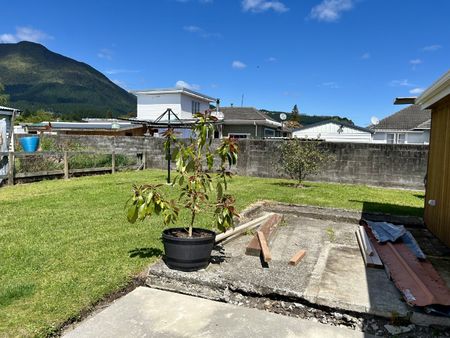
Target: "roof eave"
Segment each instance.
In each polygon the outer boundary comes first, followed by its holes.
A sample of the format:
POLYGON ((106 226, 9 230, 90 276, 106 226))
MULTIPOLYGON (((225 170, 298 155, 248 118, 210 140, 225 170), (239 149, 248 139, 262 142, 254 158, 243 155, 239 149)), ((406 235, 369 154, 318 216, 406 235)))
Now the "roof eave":
POLYGON ((420 105, 421 109, 427 109, 433 105, 437 102, 450 95, 450 70, 449 70, 415 100, 416 104, 420 105))

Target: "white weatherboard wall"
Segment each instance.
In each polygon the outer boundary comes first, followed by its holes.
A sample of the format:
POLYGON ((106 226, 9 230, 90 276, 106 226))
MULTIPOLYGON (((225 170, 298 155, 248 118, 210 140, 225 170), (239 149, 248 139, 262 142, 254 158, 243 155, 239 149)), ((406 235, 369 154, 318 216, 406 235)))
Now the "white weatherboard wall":
POLYGON ((146 93, 137 93, 137 118, 141 120, 155 120, 169 108, 182 120, 192 119, 192 102, 199 102, 199 111, 203 112, 209 108, 209 101, 182 93, 160 93, 156 94, 146 93))
POLYGON ((324 140, 328 142, 340 142, 363 143, 371 143, 371 138, 372 134, 368 131, 365 131, 352 128, 346 126, 342 126, 342 132, 338 132, 339 128, 341 128, 341 124, 330 123, 319 125, 314 127, 298 130, 293 132, 293 137, 308 139, 319 139, 324 140))
MULTIPOLYGON (((165 94, 150 95, 148 94, 137 94, 137 118, 141 120, 154 120, 162 114, 169 108, 173 110, 181 119, 181 93, 167 93, 165 94)), ((192 116, 184 117, 185 118, 189 118, 192 116)))
POLYGON ((209 103, 208 101, 204 101, 187 95, 181 95, 181 110, 191 115, 190 116, 189 118, 192 118, 192 112, 191 114, 192 108, 192 101, 199 102, 200 106, 199 111, 197 112, 201 112, 203 113, 204 111, 209 109, 209 103))
MULTIPOLYGON (((397 130, 393 131, 384 132, 386 131, 379 132, 377 131, 373 134, 372 141, 374 143, 384 144, 388 143, 388 139, 387 134, 395 134, 397 135, 394 139, 398 138, 398 134, 405 134, 405 140, 404 144, 414 144, 418 145, 422 144, 426 145, 429 144, 430 133, 429 130, 417 131, 402 131, 397 130)), ((400 142, 395 142, 398 143, 400 142)))

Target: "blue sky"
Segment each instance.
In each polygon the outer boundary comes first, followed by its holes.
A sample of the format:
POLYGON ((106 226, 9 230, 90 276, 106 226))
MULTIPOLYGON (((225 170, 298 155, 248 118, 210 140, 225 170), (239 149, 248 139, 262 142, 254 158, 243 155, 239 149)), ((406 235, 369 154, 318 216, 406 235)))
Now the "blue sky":
POLYGON ((126 89, 173 87, 177 83, 182 83, 208 95, 221 98, 223 105, 239 104, 244 93, 244 105, 274 110, 290 111, 296 103, 302 113, 324 115, 337 114, 351 118, 356 123, 363 126, 369 124, 371 116, 384 117, 401 108, 392 104, 395 96, 415 96, 450 68, 450 1, 445 0, 224 0, 70 1, 22 1, 10 1, 4 8, 0 28, 0 42, 15 42, 21 40, 41 42, 51 50, 90 64, 126 89))

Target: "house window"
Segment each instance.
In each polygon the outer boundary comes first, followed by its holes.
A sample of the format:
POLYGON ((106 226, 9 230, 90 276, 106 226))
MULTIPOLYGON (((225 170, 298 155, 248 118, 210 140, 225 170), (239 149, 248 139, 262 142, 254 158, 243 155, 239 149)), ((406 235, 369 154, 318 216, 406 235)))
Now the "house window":
POLYGON ((401 133, 397 134, 397 143, 400 144, 405 144, 406 142, 406 134, 403 133, 399 134, 401 133))
POLYGON ((228 136, 229 138, 236 139, 246 139, 250 137, 250 134, 246 133, 229 133, 228 136))
POLYGON ((192 101, 191 108, 191 113, 194 114, 199 113, 200 111, 200 102, 196 101, 192 101))
POLYGON ((264 137, 275 137, 275 130, 266 128, 264 130, 264 137))
POLYGON ((392 133, 388 133, 387 136, 387 143, 390 144, 394 144, 395 142, 395 134, 392 133))

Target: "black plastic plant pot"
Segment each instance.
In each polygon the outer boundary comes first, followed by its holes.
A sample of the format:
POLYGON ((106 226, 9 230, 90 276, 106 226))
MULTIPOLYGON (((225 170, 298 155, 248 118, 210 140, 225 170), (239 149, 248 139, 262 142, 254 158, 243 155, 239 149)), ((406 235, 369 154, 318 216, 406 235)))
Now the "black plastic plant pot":
POLYGON ((216 233, 212 231, 204 229, 194 228, 192 237, 187 237, 186 229, 182 228, 171 228, 163 231, 162 236, 165 251, 164 260, 167 266, 172 269, 184 271, 194 271, 206 268, 209 264, 212 250, 214 246, 216 233))

